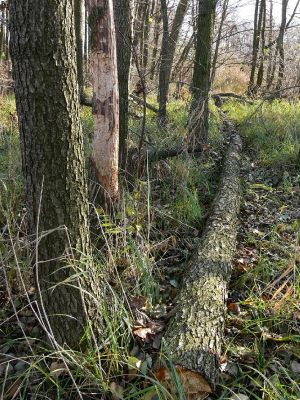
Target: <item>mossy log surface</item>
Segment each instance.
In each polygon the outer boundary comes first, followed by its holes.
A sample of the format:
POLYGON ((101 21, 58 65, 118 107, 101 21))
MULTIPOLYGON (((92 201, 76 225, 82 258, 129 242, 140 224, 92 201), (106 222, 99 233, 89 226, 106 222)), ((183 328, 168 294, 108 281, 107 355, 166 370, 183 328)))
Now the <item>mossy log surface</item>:
POLYGON ((199 382, 203 377, 211 387, 212 392, 216 387, 223 336, 225 318, 227 285, 231 275, 232 266, 231 262, 235 252, 238 217, 240 205, 240 155, 242 146, 240 137, 234 133, 232 137, 225 157, 222 176, 219 190, 212 207, 212 211, 197 251, 192 258, 176 303, 175 314, 168 327, 165 338, 172 361, 178 369, 185 369, 199 374, 199 382))

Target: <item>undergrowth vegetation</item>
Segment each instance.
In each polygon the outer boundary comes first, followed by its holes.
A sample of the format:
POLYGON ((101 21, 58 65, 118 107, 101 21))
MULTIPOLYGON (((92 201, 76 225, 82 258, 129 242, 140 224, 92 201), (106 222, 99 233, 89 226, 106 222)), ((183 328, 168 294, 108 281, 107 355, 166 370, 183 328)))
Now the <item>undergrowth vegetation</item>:
POLYGON ((239 130, 246 142, 249 150, 253 150, 259 164, 266 167, 275 168, 282 171, 294 169, 299 167, 300 161, 299 153, 300 149, 300 106, 299 101, 273 100, 272 102, 256 100, 252 105, 238 101, 226 102, 222 109, 238 124, 239 130))
MULTIPOLYGON (((99 302, 95 299, 95 306, 101 309, 105 327, 100 343, 95 344, 92 333, 87 329, 88 347, 81 353, 62 348, 53 340, 49 342, 38 310, 31 266, 32 256, 30 239, 26 235, 25 214, 17 122, 13 96, 1 97, 0 120, 1 131, 0 144, 0 253, 1 257, 0 290, 1 315, 0 330, 0 398, 39 399, 100 399, 185 400, 174 368, 168 359, 168 351, 163 342, 163 331, 173 309, 181 278, 199 238, 218 185, 220 163, 226 139, 226 132, 222 132, 220 115, 214 104, 210 104, 210 145, 201 159, 184 153, 178 157, 153 163, 139 179, 125 183, 120 208, 113 216, 106 215, 102 209, 91 203, 92 236, 94 260, 102 277, 107 301, 99 302), (153 365, 159 356, 170 370, 175 389, 172 393, 163 387, 152 371, 153 365)), ((222 107, 238 125, 246 143, 247 156, 244 179, 245 195, 238 249, 228 305, 227 335, 222 363, 222 380, 214 399, 232 399, 235 393, 242 393, 251 399, 278 400, 296 399, 300 397, 298 361, 300 337, 299 292, 299 227, 297 210, 299 197, 299 173, 297 177, 300 123, 299 103, 277 102, 247 105, 236 102, 228 102, 222 107), (279 188, 275 189, 265 183, 262 169, 256 170, 256 159, 259 167, 276 168, 287 173, 279 188)), ((147 110, 145 143, 148 148, 184 147, 186 142, 188 106, 182 99, 169 103, 170 124, 163 130, 157 128, 156 115, 147 110)), ((88 154, 93 128, 91 109, 82 108, 82 120, 88 154)), ((130 123, 130 145, 137 146, 142 125, 141 119, 131 118, 130 123)), ((81 276, 84 266, 73 266, 76 278, 81 276)))

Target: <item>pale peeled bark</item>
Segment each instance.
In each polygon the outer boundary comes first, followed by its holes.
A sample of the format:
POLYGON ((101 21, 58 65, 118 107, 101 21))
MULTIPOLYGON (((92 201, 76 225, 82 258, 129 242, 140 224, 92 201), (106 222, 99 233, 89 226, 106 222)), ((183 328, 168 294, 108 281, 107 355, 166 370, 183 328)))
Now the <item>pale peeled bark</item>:
POLYGON ((92 156, 92 161, 94 166, 97 179, 103 190, 105 201, 110 203, 118 198, 118 171, 119 137, 119 96, 117 66, 116 39, 112 0, 88 0, 87 3, 89 15, 89 23, 91 30, 91 59, 93 78, 93 99, 94 133, 92 156))

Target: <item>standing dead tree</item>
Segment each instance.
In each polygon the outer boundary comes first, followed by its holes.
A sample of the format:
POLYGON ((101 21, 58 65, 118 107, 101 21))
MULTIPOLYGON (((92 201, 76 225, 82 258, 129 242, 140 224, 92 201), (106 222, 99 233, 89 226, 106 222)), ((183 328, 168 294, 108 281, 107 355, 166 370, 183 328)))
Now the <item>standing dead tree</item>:
POLYGON ((119 138, 119 100, 118 77, 117 64, 116 41, 114 17, 112 0, 87 0, 87 4, 89 15, 89 23, 92 41, 91 46, 91 60, 93 76, 93 102, 92 109, 95 124, 92 154, 92 161, 95 171, 96 177, 103 190, 104 203, 111 204, 118 198, 119 191, 118 180, 119 138))

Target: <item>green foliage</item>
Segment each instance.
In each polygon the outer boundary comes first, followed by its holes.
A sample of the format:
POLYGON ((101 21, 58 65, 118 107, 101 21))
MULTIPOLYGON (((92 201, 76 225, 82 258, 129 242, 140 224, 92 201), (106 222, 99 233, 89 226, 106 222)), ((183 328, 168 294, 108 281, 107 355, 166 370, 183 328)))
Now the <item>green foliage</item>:
POLYGON ((248 147, 254 151, 260 165, 267 167, 273 167, 283 170, 293 168, 300 164, 298 157, 300 146, 300 101, 290 102, 283 100, 276 100, 271 102, 266 102, 257 101, 252 105, 242 103, 236 101, 226 102, 223 108, 228 114, 239 126, 239 130, 246 140, 248 147))

